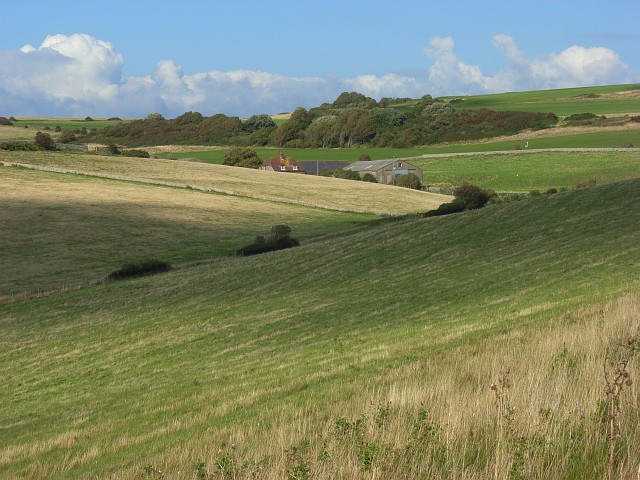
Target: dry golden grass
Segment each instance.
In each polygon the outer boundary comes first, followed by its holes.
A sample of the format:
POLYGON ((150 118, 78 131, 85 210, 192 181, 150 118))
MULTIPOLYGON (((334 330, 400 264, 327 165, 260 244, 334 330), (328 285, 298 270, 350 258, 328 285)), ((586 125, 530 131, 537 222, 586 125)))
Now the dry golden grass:
MULTIPOLYGON (((11 126, 0 126, 0 141, 33 141, 36 134, 39 130, 35 128, 19 128, 11 126)), ((57 134, 54 132, 47 132, 53 136, 54 138, 57 134)))
POLYGON ((171 262, 207 258, 230 252, 251 242, 256 234, 268 234, 272 224, 288 223, 301 240, 335 227, 348 228, 356 215, 284 204, 279 204, 276 209, 273 203, 228 195, 210 194, 189 190, 16 168, 2 167, 0 184, 1 222, 0 244, 3 254, 0 258, 0 295, 31 293, 36 290, 67 286, 100 278, 127 261, 144 258, 161 258, 171 262))
POLYGON ((217 190, 240 196, 275 201, 280 201, 331 209, 376 214, 401 214, 431 210, 451 200, 450 196, 436 194, 383 185, 306 175, 285 174, 233 167, 179 161, 60 153, 53 154, 45 152, 0 152, 0 161, 64 168, 89 174, 94 173, 140 178, 158 182, 171 182, 217 190))
MULTIPOLYGON (((636 331, 640 323, 640 294, 628 294, 619 300, 548 320, 547 326, 524 327, 455 348, 428 354, 422 359, 389 371, 373 388, 359 381, 351 385, 333 385, 320 396, 299 405, 288 404, 286 410, 273 405, 263 392, 255 393, 266 400, 264 416, 249 424, 206 427, 211 418, 232 407, 241 420, 242 405, 208 404, 201 396, 193 397, 193 404, 171 404, 164 407, 195 412, 142 434, 120 436, 98 451, 76 452, 64 465, 30 465, 25 473, 26 479, 68 471, 77 465, 89 465, 95 456, 113 454, 185 429, 201 426, 201 439, 188 441, 188 447, 178 442, 155 457, 145 457, 104 477, 122 480, 138 479, 142 474, 169 479, 197 478, 195 465, 203 461, 202 469, 214 478, 277 480, 284 478, 348 479, 416 478, 481 480, 490 479, 606 478, 605 456, 597 454, 607 446, 606 426, 599 418, 599 405, 605 399, 603 365, 610 345, 636 331), (504 399, 501 407, 496 400, 499 394, 504 399), (509 379, 510 385, 500 384, 500 379, 509 379)), ((630 369, 634 383, 622 394, 621 441, 624 445, 612 478, 635 479, 640 467, 640 404, 640 360, 635 356, 630 369)), ((72 430, 30 445, 2 450, 0 462, 8 462, 57 448, 74 447, 81 438, 102 434, 99 424, 88 429, 72 430)), ((160 410, 149 410, 151 417, 160 410)), ((247 402, 254 401, 249 391, 247 402)))
MULTIPOLYGON (((392 451, 403 452, 414 446, 417 420, 424 411, 422 426, 426 436, 419 445, 424 450, 423 465, 415 465, 413 478, 499 479, 522 478, 587 478, 575 476, 576 462, 583 462, 585 471, 595 467, 606 472, 606 464, 597 464, 598 459, 590 457, 608 443, 605 424, 598 418, 600 405, 605 400, 603 368, 608 348, 637 331, 640 324, 640 295, 634 294, 604 305, 575 312, 562 318, 549 319, 547 327, 518 329, 483 341, 434 355, 389 372, 384 380, 386 387, 373 391, 366 387, 347 402, 326 407, 324 424, 313 411, 304 407, 275 421, 276 431, 266 431, 257 426, 241 433, 229 431, 229 442, 251 446, 248 457, 257 463, 262 458, 272 458, 270 467, 253 478, 276 480, 292 468, 292 447, 302 449, 297 459, 306 463, 313 479, 348 478, 356 479, 397 478, 411 471, 394 464, 392 451), (361 420, 356 436, 336 432, 338 418, 352 425, 361 420), (363 447, 375 445, 370 469, 363 468, 363 447), (498 383, 501 378, 510 380, 510 386, 498 383), (496 401, 499 394, 503 400, 501 408, 496 401)), ((640 362, 636 355, 630 367, 633 384, 622 394, 621 441, 625 444, 613 478, 635 479, 640 468, 640 388, 640 362)), ((169 468, 178 458, 189 456, 187 451, 173 453, 176 457, 158 462, 159 468, 169 468)), ((192 458, 221 458, 220 454, 200 450, 192 458)), ((216 471, 215 461, 208 461, 208 471, 216 471)), ((250 471, 245 471, 238 478, 251 478, 250 471)))

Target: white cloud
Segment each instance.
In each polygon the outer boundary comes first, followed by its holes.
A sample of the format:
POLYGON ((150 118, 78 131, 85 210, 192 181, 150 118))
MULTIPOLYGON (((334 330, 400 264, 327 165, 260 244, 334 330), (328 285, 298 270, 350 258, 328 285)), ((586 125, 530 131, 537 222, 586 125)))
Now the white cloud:
POLYGON ((429 94, 444 95, 443 92, 462 93, 466 93, 477 88, 483 88, 486 78, 483 74, 479 66, 471 65, 465 63, 459 59, 454 52, 455 43, 452 37, 433 37, 430 41, 429 47, 424 50, 428 56, 434 60, 434 64, 429 69, 428 78, 429 94))
POLYGON ((510 91, 560 88, 632 82, 638 80, 638 75, 633 75, 615 52, 610 49, 602 47, 589 48, 578 46, 572 46, 557 54, 553 53, 533 58, 529 58, 508 35, 500 34, 493 37, 493 46, 503 54, 506 61, 506 68, 492 75, 484 74, 479 66, 468 64, 458 58, 454 51, 455 43, 451 37, 433 37, 425 51, 435 62, 429 69, 428 78, 429 92, 436 95, 494 93, 510 91))
POLYGON ((420 84, 416 78, 394 74, 387 74, 383 76, 363 75, 343 81, 344 85, 350 90, 356 91, 365 95, 376 98, 389 97, 419 97, 423 95, 425 86, 420 84))
POLYGON ((434 95, 485 93, 639 81, 638 74, 632 74, 616 53, 608 48, 569 47, 561 52, 531 58, 521 51, 510 36, 502 34, 494 36, 493 45, 506 59, 506 68, 492 75, 485 74, 480 66, 467 63, 456 55, 453 37, 433 37, 425 51, 433 62, 425 76, 391 73, 383 75, 362 75, 351 78, 321 77, 290 77, 268 72, 241 70, 225 72, 215 70, 188 75, 174 60, 159 60, 155 72, 143 77, 127 77, 123 75, 124 58, 112 44, 86 34, 61 35, 48 35, 40 46, 24 45, 20 50, 0 52, 0 115, 103 116, 142 117, 154 111, 172 117, 193 109, 207 115, 218 113, 245 116, 257 113, 274 113, 292 110, 298 106, 310 107, 334 100, 342 91, 356 91, 375 98, 388 97, 418 97, 426 93, 434 95))

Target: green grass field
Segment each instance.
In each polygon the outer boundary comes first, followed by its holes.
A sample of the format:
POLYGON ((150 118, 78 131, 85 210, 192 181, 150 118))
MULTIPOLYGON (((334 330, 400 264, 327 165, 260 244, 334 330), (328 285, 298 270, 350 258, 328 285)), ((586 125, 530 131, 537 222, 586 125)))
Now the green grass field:
POLYGON ((0 233, 0 249, 3 253, 0 263, 0 297, 10 297, 97 280, 127 263, 153 258, 176 264, 191 261, 199 261, 233 253, 239 248, 252 242, 256 235, 268 235, 272 225, 286 224, 293 228, 293 236, 304 242, 310 238, 346 230, 376 218, 376 216, 263 201, 248 198, 152 185, 146 185, 80 176, 3 167, 0 196, 3 207, 3 227, 0 233))
POLYGON ((460 98, 464 100, 461 106, 473 110, 484 108, 500 111, 552 112, 559 116, 566 116, 576 113, 593 113, 599 115, 624 114, 640 114, 640 84, 635 84, 621 85, 534 91, 461 97, 445 97, 449 99, 460 98))
POLYGON ((64 130, 73 130, 85 128, 88 130, 95 129, 100 129, 109 126, 113 126, 117 124, 121 121, 126 121, 130 119, 118 120, 111 120, 99 118, 88 121, 83 118, 51 118, 29 117, 16 118, 17 122, 13 122, 13 126, 17 128, 42 129, 46 127, 53 131, 58 126, 64 130))
POLYGON ((640 177, 640 151, 594 152, 535 152, 476 155, 415 159, 411 162, 423 169, 423 178, 426 185, 445 187, 456 187, 465 181, 501 192, 528 192, 534 190, 544 192, 550 188, 573 188, 577 185, 587 183, 592 180, 599 184, 640 177))
MULTIPOLYGON (((101 285, 0 306, 0 476, 7 478, 199 478, 290 478, 305 471, 309 478, 509 478, 514 469, 542 479, 551 470, 557 478, 606 477, 606 431, 595 414, 602 389, 600 350, 586 350, 609 320, 622 316, 607 302, 639 288, 640 180, 631 180, 444 217, 398 222, 313 242, 295 249, 249 258, 232 258, 151 277, 101 285), (489 384, 511 365, 514 377, 508 407, 514 404, 514 433, 503 424, 489 384), (595 372, 586 384, 581 374, 586 366, 595 372), (573 335, 594 333, 579 344, 573 335), (533 364, 542 383, 531 381, 533 364), (543 356, 534 344, 549 345, 543 356), (518 464, 524 454, 531 463, 518 464)), ((637 404, 626 396, 617 477, 632 478, 640 450, 636 432, 637 404)), ((632 378, 640 372, 633 362, 632 378)), ((634 310, 623 310, 630 321, 634 310)))
MULTIPOLYGON (((459 153, 497 151, 510 151, 524 148, 525 142, 529 143, 529 149, 567 148, 617 148, 627 144, 640 146, 640 128, 634 128, 623 130, 617 130, 587 131, 562 135, 562 128, 555 135, 543 136, 538 132, 529 138, 525 134, 511 140, 502 138, 495 140, 490 139, 485 141, 422 147, 418 148, 366 148, 352 149, 346 148, 324 149, 302 149, 294 148, 284 149, 288 155, 298 160, 339 160, 353 162, 357 161, 361 155, 367 154, 373 160, 410 157, 433 153, 459 153)), ((158 154, 159 158, 168 157, 181 159, 190 158, 196 158, 204 162, 214 164, 222 164, 225 153, 230 149, 226 148, 207 151, 200 151, 194 146, 194 151, 158 154)), ((263 160, 278 154, 278 148, 256 148, 258 155, 263 160)))
MULTIPOLYGON (((519 192, 535 190, 545 191, 549 188, 572 187, 590 180, 603 183, 640 176, 640 153, 636 150, 614 152, 529 152, 519 151, 497 155, 456 156, 439 158, 414 158, 410 161, 423 169, 424 184, 448 188, 460 185, 464 180, 496 191, 519 192)), ((467 148, 444 148, 440 149, 418 149, 408 150, 372 149, 368 151, 373 159, 396 158, 445 153, 467 153, 467 148)), ((340 158, 358 157, 361 152, 354 152, 347 149, 326 151, 309 149, 301 150, 287 149, 286 153, 297 159, 306 159, 311 157, 340 158)), ((214 164, 223 157, 225 151, 213 151, 200 154, 192 153, 176 154, 185 158, 197 156, 214 164)), ((547 142, 545 148, 561 148, 562 142, 547 142)), ((259 151, 262 159, 273 154, 273 150, 259 151)), ((468 147, 468 152, 483 152, 475 145, 468 147)), ((495 151, 491 144, 486 144, 486 151, 495 151)), ((536 145, 541 139, 531 143, 536 145)))

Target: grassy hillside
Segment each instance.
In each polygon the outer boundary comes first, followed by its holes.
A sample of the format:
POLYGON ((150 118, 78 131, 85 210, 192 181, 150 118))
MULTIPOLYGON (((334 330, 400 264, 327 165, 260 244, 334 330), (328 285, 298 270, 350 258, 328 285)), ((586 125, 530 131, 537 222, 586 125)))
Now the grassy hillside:
MULTIPOLYGON (((608 447, 602 413, 602 364, 609 339, 626 333, 640 302, 635 296, 619 304, 604 303, 639 288, 640 179, 443 217, 398 222, 257 257, 233 258, 153 277, 96 286, 0 307, 0 476, 30 478, 207 478, 435 478, 549 478, 605 477, 608 447)), ((640 448, 634 429, 638 419, 637 391, 626 397, 615 477, 635 475, 640 448)), ((632 377, 637 379, 638 363, 631 363, 632 377)))
POLYGON ((36 117, 21 117, 16 119, 17 121, 12 123, 14 127, 23 128, 27 127, 30 129, 43 129, 46 127, 53 131, 59 126, 63 130, 73 130, 85 128, 88 130, 95 129, 100 129, 109 126, 117 125, 120 121, 128 121, 130 120, 112 120, 104 118, 98 118, 91 120, 87 120, 83 118, 58 118, 36 117))
POLYGON ((410 160, 423 169, 424 183, 433 186, 455 187, 465 181, 501 192, 529 192, 533 190, 544 192, 550 188, 573 188, 579 184, 584 184, 594 181, 599 184, 640 177, 640 151, 599 152, 568 151, 556 152, 525 152, 498 154, 471 154, 462 156, 435 157, 410 160))
MULTIPOLYGON (((365 148, 305 149, 289 148, 285 150, 287 154, 298 160, 338 160, 355 162, 364 154, 369 155, 372 160, 395 158, 403 158, 433 153, 458 153, 500 151, 511 151, 523 149, 526 141, 530 150, 556 148, 618 148, 624 145, 640 146, 640 124, 630 124, 623 129, 609 128, 602 129, 584 128, 562 128, 524 133, 511 138, 507 137, 475 142, 468 142, 413 148, 365 148)), ((162 148, 164 151, 156 153, 159 157, 168 157, 180 159, 196 158, 204 162, 214 164, 222 164, 225 154, 230 150, 223 147, 201 151, 198 146, 179 146, 175 152, 166 153, 171 147, 162 148)), ((256 151, 261 159, 266 159, 277 154, 277 148, 257 148, 256 151)))
POLYGON ((272 225, 286 224, 293 228, 293 236, 303 241, 315 236, 346 230, 375 218, 375 216, 271 202, 220 194, 88 177, 30 170, 22 168, 1 167, 0 195, 3 227, 0 231, 0 272, 0 297, 18 295, 100 279, 124 264, 153 258, 174 263, 206 259, 235 252, 239 248, 252 242, 256 235, 267 235, 272 225))
POLYGON ((577 113, 593 113, 599 115, 624 114, 640 114, 640 84, 627 84, 598 87, 588 87, 509 93, 447 98, 460 98, 464 101, 459 106, 470 109, 478 109, 483 108, 504 111, 552 112, 559 116, 566 116, 577 113))
POLYGON ((271 201, 298 204, 336 210, 389 215, 425 211, 435 208, 443 202, 449 201, 450 197, 390 186, 307 175, 289 175, 243 168, 164 160, 78 154, 41 152, 16 152, 4 153, 0 152, 0 161, 4 161, 68 169, 79 172, 87 172, 191 186, 195 189, 199 187, 238 196, 271 201))
MULTIPOLYGON (((466 181, 499 191, 527 191, 536 190, 545 191, 549 188, 574 187, 579 183, 595 180, 600 184, 640 176, 640 151, 630 149, 616 152, 586 152, 582 151, 568 152, 549 152, 515 151, 509 148, 510 153, 495 155, 482 154, 419 159, 412 158, 411 162, 421 167, 424 173, 424 184, 434 186, 455 187, 466 181)), ((393 150, 387 149, 373 149, 365 151, 374 159, 398 158, 447 153, 467 153, 500 150, 492 144, 474 144, 455 148, 393 150)), ((344 150, 322 152, 306 149, 290 149, 286 152, 298 160, 323 155, 328 158, 357 160, 361 153, 357 150, 349 152, 344 150)), ((206 161, 221 162, 225 151, 179 153, 178 156, 202 158, 206 161)), ((564 144, 561 137, 531 140, 530 145, 545 145, 549 148, 560 148, 564 144)), ((271 149, 259 153, 266 158, 274 153, 271 149)), ((503 146, 514 146, 514 141, 504 142, 503 146)), ((637 132, 640 146, 640 128, 637 132)))

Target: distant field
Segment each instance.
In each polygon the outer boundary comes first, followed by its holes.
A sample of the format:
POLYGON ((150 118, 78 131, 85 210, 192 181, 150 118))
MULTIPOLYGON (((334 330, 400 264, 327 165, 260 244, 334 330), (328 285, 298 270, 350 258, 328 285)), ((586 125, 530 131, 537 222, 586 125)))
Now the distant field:
POLYGON ((48 126, 52 131, 58 126, 64 130, 72 130, 84 128, 90 130, 95 128, 98 129, 118 124, 121 121, 128 121, 128 119, 122 120, 110 120, 102 118, 97 118, 89 122, 83 118, 69 118, 19 117, 13 126, 19 128, 23 128, 26 126, 33 129, 43 129, 48 126))
POLYGON ((252 199, 172 188, 7 167, 0 167, 0 203, 2 207, 2 228, 0 232, 0 297, 102 278, 125 263, 154 258, 173 263, 204 259, 232 253, 240 247, 252 242, 256 235, 268 235, 272 225, 286 224, 293 228, 293 236, 303 241, 311 237, 347 229, 378 217, 262 201, 252 199))
POLYGON ((241 168, 182 161, 132 158, 117 156, 101 156, 92 154, 35 152, 4 152, 0 151, 0 160, 29 164, 66 168, 84 172, 91 172, 147 179, 162 182, 175 182, 188 185, 220 190, 244 197, 296 203, 325 208, 375 214, 400 214, 431 210, 451 198, 398 187, 330 178, 268 172, 241 168))
MULTIPOLYGON (((615 127, 602 129, 583 127, 565 127, 533 132, 525 132, 510 138, 489 139, 481 141, 429 146, 414 148, 353 148, 311 149, 285 148, 285 153, 298 160, 339 160, 355 162, 364 154, 369 155, 372 160, 412 157, 430 153, 456 153, 515 150, 524 148, 526 141, 529 149, 564 148, 615 148, 630 144, 640 148, 640 123, 632 123, 622 128, 615 127)), ((225 154, 230 147, 221 147, 214 150, 200 151, 197 146, 191 146, 192 151, 186 151, 185 147, 178 146, 175 153, 157 153, 160 158, 196 158, 204 162, 214 164, 222 164, 225 154)), ((279 148, 255 148, 259 156, 263 160, 278 154, 279 148)), ((172 147, 166 147, 169 152, 172 147)))
POLYGON ((623 114, 640 114, 640 83, 624 85, 547 90, 461 97, 444 97, 448 99, 460 98, 464 101, 458 106, 474 110, 482 108, 505 111, 552 112, 560 116, 566 116, 576 113, 593 113, 598 115, 623 114))
MULTIPOLYGON (((614 152, 550 152, 520 153, 510 148, 501 149, 500 146, 507 147, 515 142, 505 142, 501 144, 478 144, 445 148, 396 150, 388 149, 369 149, 372 159, 399 158, 428 154, 459 153, 507 150, 513 154, 466 156, 424 159, 410 160, 423 169, 425 185, 450 187, 458 185, 464 180, 501 191, 515 191, 546 190, 550 188, 570 187, 593 179, 600 183, 606 183, 622 179, 640 177, 640 151, 635 150, 614 152)), ((346 149, 325 151, 310 149, 299 150, 287 149, 286 153, 300 160, 327 155, 327 158, 355 161, 362 152, 346 149)), ((584 134, 581 144, 600 145, 611 142, 617 132, 584 134)), ((549 137, 532 140, 529 144, 539 148, 561 148, 568 142, 561 137, 549 137)), ((207 161, 220 161, 225 153, 220 151, 180 153, 175 155, 182 157, 197 157, 207 161)), ((267 158, 275 152, 268 149, 259 151, 261 158, 267 158)), ((619 132, 618 140, 633 138, 626 132, 619 132)), ((633 130, 633 134, 640 134, 640 130, 633 130)))
POLYGON ((578 184, 595 180, 597 184, 610 183, 615 181, 633 178, 640 178, 640 151, 624 151, 620 152, 546 152, 487 155, 458 156, 439 158, 413 159, 412 162, 423 169, 424 184, 442 186, 456 186, 465 181, 498 191, 525 191, 538 190, 543 192, 550 188, 574 187, 578 184))
MULTIPOLYGON (((29 128, 17 128, 13 126, 0 126, 0 142, 5 141, 34 141, 35 135, 41 129, 29 128)), ((56 132, 50 131, 52 132, 48 132, 54 138, 58 135, 56 132)))
MULTIPOLYGON (((360 156, 366 154, 370 156, 372 160, 395 158, 402 158, 408 156, 419 155, 426 152, 424 148, 399 149, 389 148, 355 148, 351 149, 347 148, 315 149, 283 148, 286 155, 290 156, 297 160, 335 160, 348 161, 352 163, 358 160, 360 156)), ((160 156, 171 156, 177 158, 197 158, 205 162, 213 164, 222 164, 225 154, 230 148, 226 148, 217 150, 185 152, 164 154, 160 156)), ((278 154, 279 148, 256 148, 256 151, 261 159, 265 160, 278 154)))

